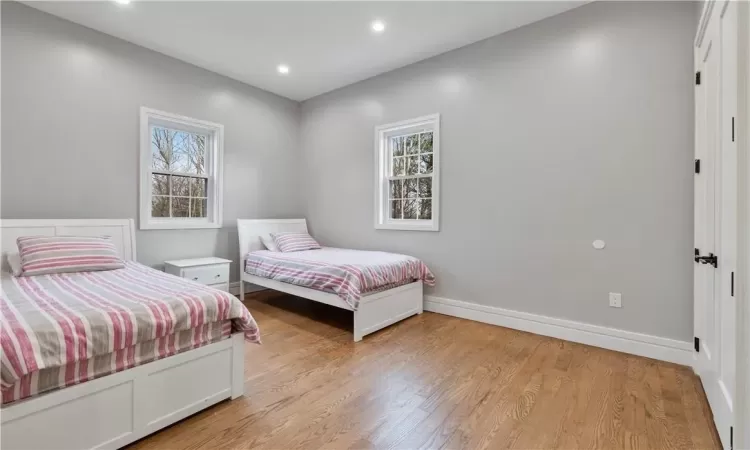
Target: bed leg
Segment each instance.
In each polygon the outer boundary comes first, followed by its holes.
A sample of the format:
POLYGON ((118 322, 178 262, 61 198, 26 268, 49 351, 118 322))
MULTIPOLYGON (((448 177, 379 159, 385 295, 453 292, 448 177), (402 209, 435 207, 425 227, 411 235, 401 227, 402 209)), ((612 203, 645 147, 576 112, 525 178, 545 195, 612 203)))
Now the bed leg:
POLYGON ((241 278, 239 282, 239 299, 240 301, 244 301, 245 297, 244 292, 244 282, 241 278))
POLYGON ((363 336, 360 329, 360 325, 358 319, 358 311, 354 311, 353 314, 353 338, 354 342, 359 342, 362 340, 363 336))
POLYGON ((232 342, 232 378, 231 399, 236 399, 244 394, 244 383, 245 379, 244 374, 244 346, 245 346, 243 333, 236 333, 231 336, 232 342))

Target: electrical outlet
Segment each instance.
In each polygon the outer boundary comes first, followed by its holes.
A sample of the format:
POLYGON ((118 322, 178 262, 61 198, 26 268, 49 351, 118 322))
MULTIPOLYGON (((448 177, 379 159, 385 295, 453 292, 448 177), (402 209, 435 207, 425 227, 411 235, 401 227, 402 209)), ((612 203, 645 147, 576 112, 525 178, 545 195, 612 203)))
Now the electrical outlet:
POLYGON ((609 293, 609 305, 610 307, 621 308, 622 306, 622 294, 620 293, 609 293))

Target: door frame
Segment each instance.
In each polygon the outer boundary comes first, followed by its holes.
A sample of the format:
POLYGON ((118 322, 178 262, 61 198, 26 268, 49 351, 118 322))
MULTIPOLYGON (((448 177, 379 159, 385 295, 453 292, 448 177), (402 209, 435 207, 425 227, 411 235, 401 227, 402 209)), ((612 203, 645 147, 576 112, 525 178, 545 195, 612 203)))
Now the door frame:
MULTIPOLYGON (((750 427, 741 424, 750 424, 750 131, 750 0, 738 1, 738 77, 737 132, 738 172, 737 251, 736 308, 736 365, 734 417, 734 449, 750 449, 750 427)), ((694 45, 699 48, 706 30, 708 22, 714 8, 724 8, 730 0, 705 0, 703 6, 694 45)), ((700 360, 694 355, 694 370, 698 373, 700 360)), ((703 225, 695 222, 696 228, 703 225)), ((700 330, 695 329, 695 337, 700 330)))
POLYGON ((750 424, 750 132, 750 70, 750 2, 743 1, 738 4, 739 27, 738 50, 738 128, 737 132, 738 142, 738 221, 738 272, 737 333, 738 337, 737 354, 736 418, 737 430, 735 430, 735 448, 750 448, 750 426, 742 426, 738 424, 750 424))
MULTIPOLYGON (((700 318, 703 314, 707 301, 698 294, 706 291, 705 284, 705 278, 700 276, 699 272, 702 268, 698 263, 693 266, 693 285, 694 291, 693 302, 693 323, 696 351, 693 355, 693 370, 699 377, 704 364, 699 351, 705 344, 705 335, 704 325, 700 318)), ((708 30, 708 26, 714 10, 717 4, 723 0, 704 0, 703 5, 693 46, 694 60, 694 69, 697 75, 705 71, 703 66, 705 53, 702 49, 704 40, 708 30)), ((697 152, 705 137, 705 131, 698 126, 700 112, 698 106, 699 93, 705 86, 698 86, 699 82, 697 80, 694 92, 694 153, 696 160, 700 162, 700 172, 708 172, 706 167, 707 155, 697 152)), ((707 195, 704 191, 702 194, 698 187, 698 180, 694 177, 694 245, 702 252, 707 252, 702 242, 707 224, 705 217, 700 217, 697 207, 704 199, 699 199, 699 195, 707 195)), ((696 176, 699 172, 696 165, 696 176)))

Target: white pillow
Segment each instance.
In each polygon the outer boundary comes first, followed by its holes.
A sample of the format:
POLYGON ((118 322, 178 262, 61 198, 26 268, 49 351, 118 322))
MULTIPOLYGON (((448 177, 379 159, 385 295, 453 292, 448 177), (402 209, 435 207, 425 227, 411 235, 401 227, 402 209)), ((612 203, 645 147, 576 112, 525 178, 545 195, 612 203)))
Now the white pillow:
POLYGON ((22 274, 22 267, 21 258, 19 253, 8 253, 6 256, 10 271, 13 276, 18 277, 22 274))
POLYGON ((278 252, 280 251, 278 247, 273 239, 270 235, 271 234, 267 234, 263 235, 260 235, 259 237, 263 245, 270 251, 274 252, 278 252))

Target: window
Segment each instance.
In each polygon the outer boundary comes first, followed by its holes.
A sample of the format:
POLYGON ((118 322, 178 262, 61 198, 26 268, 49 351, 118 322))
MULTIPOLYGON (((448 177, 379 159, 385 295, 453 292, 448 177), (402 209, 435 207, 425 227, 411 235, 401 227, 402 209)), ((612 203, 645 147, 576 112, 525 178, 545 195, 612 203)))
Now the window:
POLYGON ((435 114, 407 121, 376 127, 375 147, 376 155, 376 197, 375 228, 383 229, 439 231, 439 115, 435 114))
POLYGON ((222 197, 221 193, 222 181, 223 127, 224 126, 141 107, 141 160, 140 229, 217 228, 221 226, 222 197))

